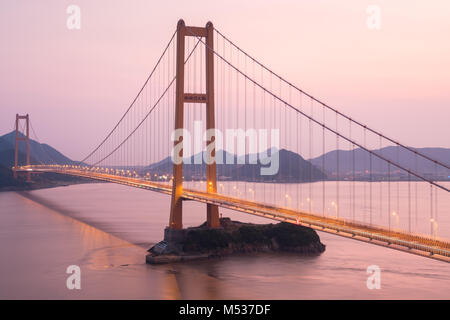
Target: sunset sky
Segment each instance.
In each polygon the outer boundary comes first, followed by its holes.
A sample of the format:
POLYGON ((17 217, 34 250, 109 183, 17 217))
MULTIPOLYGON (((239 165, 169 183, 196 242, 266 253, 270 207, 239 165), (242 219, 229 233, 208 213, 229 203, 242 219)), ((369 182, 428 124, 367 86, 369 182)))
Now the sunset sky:
POLYGON ((187 25, 204 26, 209 19, 222 32, 255 57, 301 88, 345 113, 406 144, 416 147, 450 147, 450 2, 445 0, 425 1, 305 0, 279 1, 177 1, 49 0, 43 1, 3 0, 0 5, 0 135, 10 132, 13 128, 16 113, 24 114, 29 113, 40 140, 53 146, 73 159, 80 159, 96 145, 119 119, 148 75, 176 27, 178 19, 183 18, 187 25), (81 30, 70 30, 66 27, 67 7, 76 3, 81 9, 81 30), (368 16, 366 10, 369 5, 378 5, 381 10, 381 30, 370 30, 366 24, 368 16))

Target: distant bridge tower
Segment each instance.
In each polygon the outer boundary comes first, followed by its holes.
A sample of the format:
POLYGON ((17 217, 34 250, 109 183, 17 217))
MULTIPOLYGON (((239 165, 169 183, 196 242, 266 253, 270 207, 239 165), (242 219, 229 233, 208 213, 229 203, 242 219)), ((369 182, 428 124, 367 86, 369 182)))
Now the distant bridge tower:
MULTIPOLYGON (((175 117, 175 129, 183 129, 184 119, 184 103, 205 103, 206 107, 206 130, 215 129, 214 100, 214 61, 213 24, 208 22, 205 28, 197 27, 187 27, 183 20, 179 20, 177 27, 177 44, 176 67, 176 94, 175 117), (200 93, 186 93, 184 90, 184 73, 185 51, 185 36, 195 36, 205 38, 206 61, 206 94, 200 93)), ((174 175, 171 203, 169 229, 182 229, 182 221, 183 163, 177 164, 174 163, 173 170, 173 177, 174 175)), ((207 191, 213 193, 217 193, 216 168, 216 163, 208 161, 207 166, 207 191)), ((212 228, 220 227, 219 213, 217 205, 207 204, 207 225, 212 228)), ((215 145, 214 143, 211 155, 215 158, 215 145)), ((174 142, 175 146, 183 141, 181 137, 180 140, 174 142)), ((181 148, 180 156, 183 157, 183 152, 181 148)), ((216 139, 209 140, 208 145, 216 139)))
MULTIPOLYGON (((16 114, 15 131, 15 151, 14 170, 13 175, 14 173, 14 178, 17 178, 18 158, 18 145, 19 141, 26 141, 26 165, 29 166, 30 164, 30 153, 29 132, 29 115, 21 116, 18 114, 16 114), (26 123, 26 136, 24 137, 19 136, 19 123, 21 119, 25 119, 26 123)), ((29 182, 31 181, 31 173, 27 171, 26 175, 28 183, 29 182)))

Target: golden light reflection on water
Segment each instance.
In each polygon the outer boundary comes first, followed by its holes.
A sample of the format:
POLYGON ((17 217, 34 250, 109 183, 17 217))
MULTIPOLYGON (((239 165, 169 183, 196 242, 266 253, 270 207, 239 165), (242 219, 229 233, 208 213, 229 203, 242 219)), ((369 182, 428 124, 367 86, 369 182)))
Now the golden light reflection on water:
POLYGON ((182 298, 181 295, 176 274, 171 269, 167 269, 163 278, 163 286, 162 290, 163 294, 163 299, 171 300, 180 299, 182 298))
MULTIPOLYGON (((82 246, 81 259, 81 265, 91 271, 105 271, 128 267, 145 265, 145 259, 146 249, 142 247, 135 245, 76 219, 70 216, 75 212, 62 207, 48 199, 29 192, 18 192, 26 204, 35 210, 38 208, 44 208, 46 213, 52 214, 52 218, 71 225, 79 239, 75 239, 82 246)), ((180 290, 178 272, 174 271, 172 266, 167 265, 165 266, 145 266, 153 269, 151 275, 151 280, 148 285, 155 294, 160 295, 160 299, 183 299, 180 290)), ((192 296, 188 292, 187 296, 192 296)))
POLYGON ((134 264, 142 261, 136 261, 136 253, 140 253, 143 249, 87 224, 66 215, 72 213, 68 210, 60 207, 44 198, 28 192, 20 192, 19 194, 24 197, 27 203, 31 206, 42 206, 51 210, 47 212, 53 213, 55 218, 68 222, 78 231, 83 249, 83 261, 89 269, 96 270, 102 270, 126 264, 134 264))

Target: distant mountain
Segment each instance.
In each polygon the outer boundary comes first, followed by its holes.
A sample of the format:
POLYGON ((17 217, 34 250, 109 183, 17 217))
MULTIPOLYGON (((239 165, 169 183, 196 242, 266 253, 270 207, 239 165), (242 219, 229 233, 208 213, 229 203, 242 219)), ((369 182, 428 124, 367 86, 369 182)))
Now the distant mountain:
MULTIPOLYGON (((46 187, 52 187, 90 181, 86 179, 52 173, 37 174, 32 176, 32 183, 26 183, 24 175, 19 175, 17 179, 13 177, 13 172, 11 168, 14 166, 15 138, 15 131, 0 137, 0 190, 28 190, 46 187)), ((42 144, 30 139, 30 164, 51 164, 55 163, 60 164, 73 164, 78 163, 68 158, 52 147, 46 144, 42 144)), ((19 141, 18 162, 20 166, 26 164, 26 143, 23 141, 19 141)))
MULTIPOLYGON (((250 159, 255 155, 245 155, 245 161, 243 156, 238 157, 225 151, 223 153, 224 164, 216 164, 218 180, 264 181, 269 182, 300 182, 323 180, 327 176, 318 168, 302 158, 300 155, 284 149, 278 151, 274 150, 266 150, 269 157, 274 152, 279 152, 279 167, 276 175, 261 175, 261 168, 266 167, 267 169, 270 165, 261 165, 259 160, 257 164, 250 164, 250 159), (245 164, 237 164, 238 159, 245 164), (227 157, 234 161, 225 161, 227 157), (226 164, 232 162, 235 164, 226 164)), ((194 164, 195 157, 203 157, 204 153, 200 153, 190 157, 191 164, 183 163, 183 175, 186 180, 197 180, 206 178, 206 165, 202 160, 202 164, 194 164)), ((153 174, 163 175, 172 173, 172 161, 170 156, 156 163, 148 166, 141 169, 141 173, 149 172, 153 174)), ((189 158, 185 158, 186 162, 189 158)))
MULTIPOLYGON (((326 154, 310 160, 317 167, 322 168, 323 160, 325 165, 325 172, 333 175, 337 173, 338 157, 339 159, 339 170, 340 176, 350 174, 353 170, 353 156, 354 158, 355 173, 362 173, 370 171, 370 157, 369 153, 362 149, 358 148, 353 151, 349 150, 337 150, 331 151, 326 154)), ((433 162, 426 160, 419 156, 415 156, 415 154, 404 149, 393 146, 381 148, 373 151, 377 154, 381 155, 385 158, 398 163, 405 168, 415 171, 417 162, 417 169, 418 173, 428 176, 446 177, 450 176, 450 170, 435 165, 433 162)), ((445 164, 450 165, 450 149, 444 148, 415 148, 413 149, 424 154, 445 164)), ((388 164, 374 155, 372 155, 372 172, 377 174, 384 175, 388 174, 388 164)), ((391 165, 391 175, 407 174, 398 170, 395 166, 391 165)))
MULTIPOLYGON (((249 155, 245 155, 245 164, 236 164, 237 157, 224 151, 224 160, 228 156, 233 159, 235 164, 217 164, 217 172, 218 180, 227 180, 289 182, 302 182, 322 180, 324 178, 335 179, 337 171, 337 160, 339 156, 339 178, 344 179, 353 175, 353 157, 354 161, 355 175, 357 179, 368 179, 370 169, 370 155, 362 149, 358 148, 353 151, 345 150, 334 150, 308 161, 296 153, 283 149, 279 151, 279 170, 277 174, 272 176, 261 176, 260 172, 262 165, 258 164, 249 164, 249 155), (322 172, 323 163, 326 169, 322 172)), ((417 161, 417 172, 427 178, 447 180, 450 175, 450 170, 440 167, 425 159, 401 148, 391 146, 373 151, 385 158, 398 163, 405 168, 415 171, 417 161)), ((183 169, 183 174, 186 180, 194 180, 205 179, 206 173, 206 164, 184 164, 183 169)), ((450 149, 442 148, 417 148, 415 150, 441 162, 450 165, 450 149)), ((159 162, 143 168, 142 173, 150 172, 160 175, 172 174, 172 160, 168 157, 159 162)), ((387 176, 389 171, 388 164, 372 154, 372 179, 383 179, 387 176)), ((406 179, 407 173, 390 164, 390 174, 393 179, 406 179)), ((194 163, 194 156, 189 160, 194 163)), ((203 155, 197 153, 197 158, 203 155)))
MULTIPOLYGON (((52 147, 46 144, 41 144, 30 138, 30 164, 50 164, 54 163, 61 164, 74 164, 78 162, 73 161, 52 147)), ((10 167, 14 166, 15 133, 15 131, 13 131, 0 137, 0 164, 6 167, 10 167)), ((23 166, 26 162, 26 145, 25 141, 19 141, 19 164, 23 166)), ((24 137, 21 133, 20 137, 24 137)))

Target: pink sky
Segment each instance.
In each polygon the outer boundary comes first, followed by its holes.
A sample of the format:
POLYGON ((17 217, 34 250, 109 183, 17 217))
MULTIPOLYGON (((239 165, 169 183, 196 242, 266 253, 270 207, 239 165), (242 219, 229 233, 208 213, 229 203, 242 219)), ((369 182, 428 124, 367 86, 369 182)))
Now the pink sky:
POLYGON ((433 146, 450 147, 450 3, 446 1, 382 1, 347 0, 343 1, 171 1, 53 0, 27 1, 5 0, 0 3, 0 94, 1 100, 0 135, 12 131, 15 113, 29 113, 40 140, 50 144, 72 158, 79 159, 91 150, 118 120, 146 78, 173 32, 180 17, 189 25, 204 26, 208 20, 239 45, 271 68, 308 92, 353 117, 409 145, 418 147, 433 146), (66 25, 66 9, 71 3, 81 7, 81 30, 67 30, 66 25), (369 30, 366 25, 368 4, 378 5, 381 9, 381 31, 369 30))

